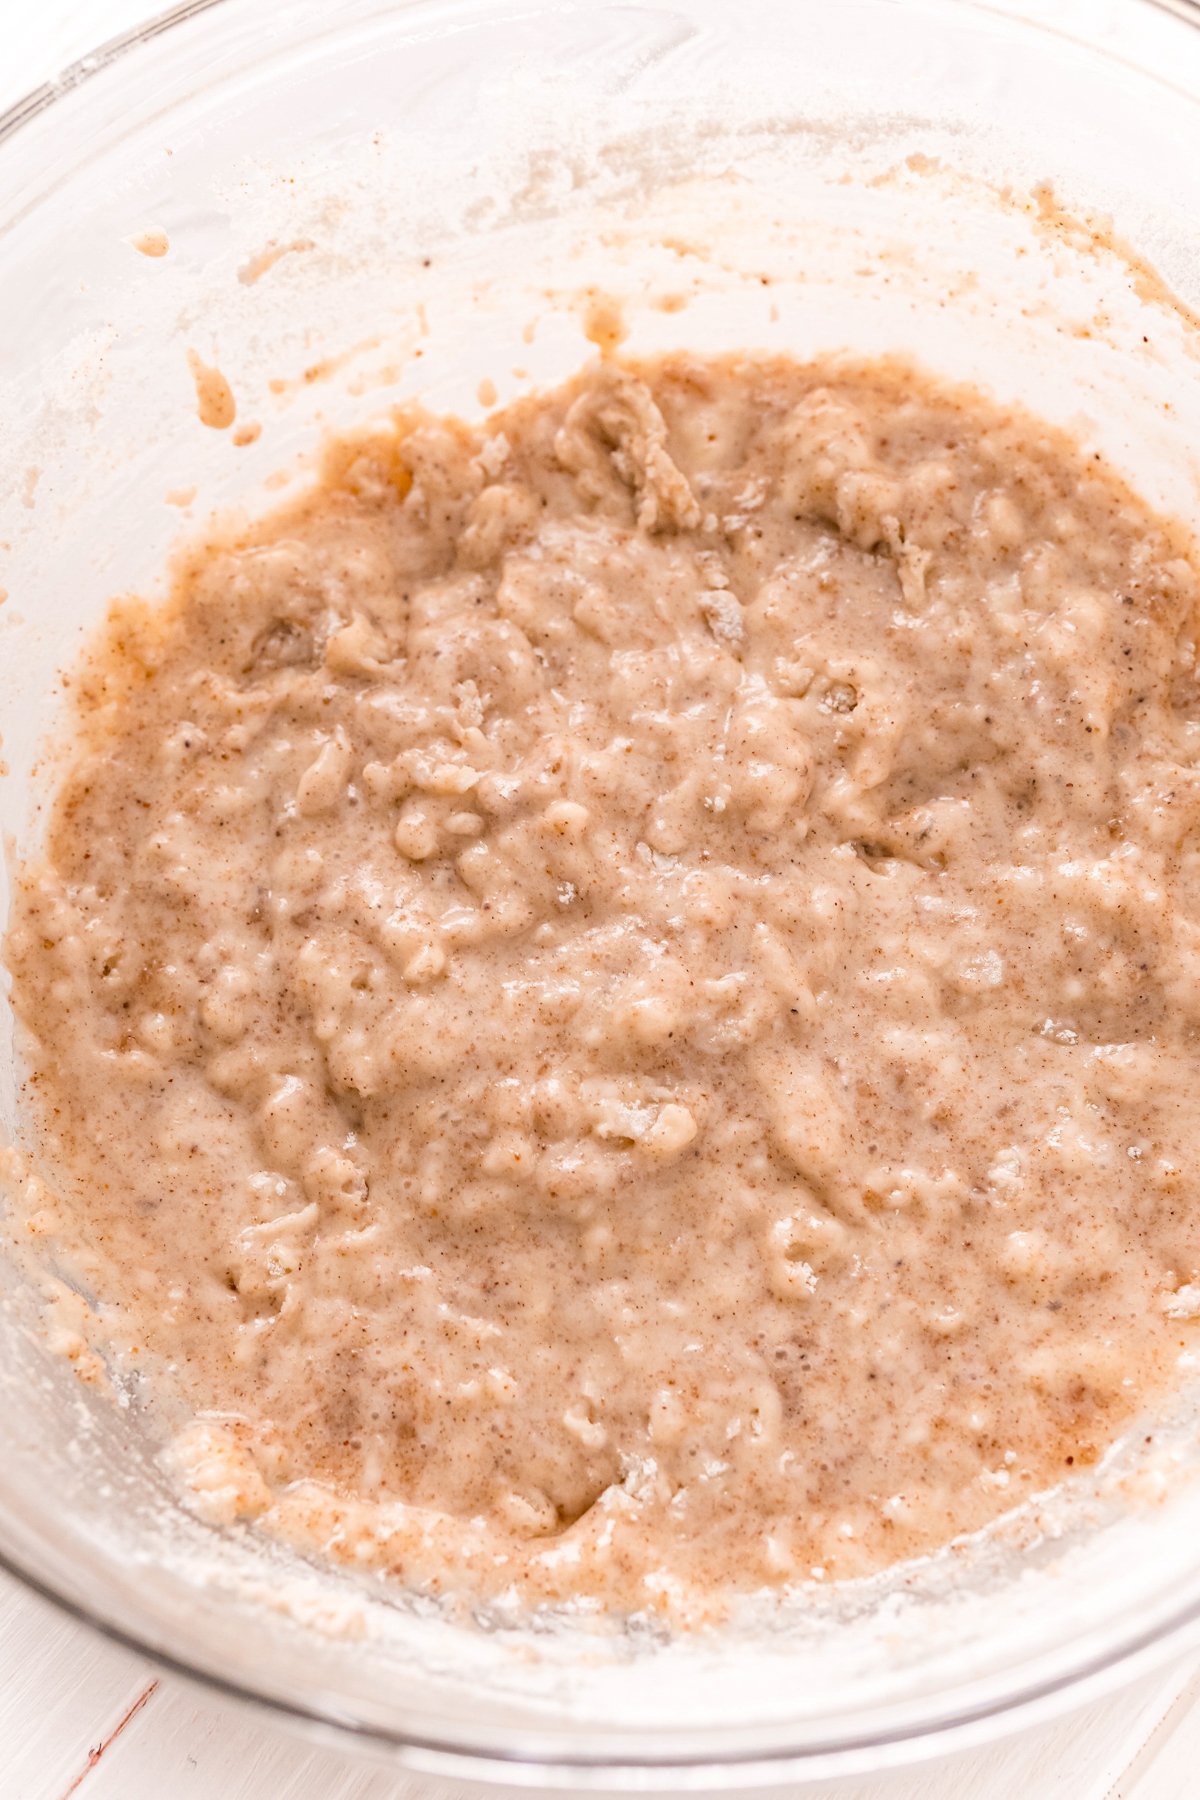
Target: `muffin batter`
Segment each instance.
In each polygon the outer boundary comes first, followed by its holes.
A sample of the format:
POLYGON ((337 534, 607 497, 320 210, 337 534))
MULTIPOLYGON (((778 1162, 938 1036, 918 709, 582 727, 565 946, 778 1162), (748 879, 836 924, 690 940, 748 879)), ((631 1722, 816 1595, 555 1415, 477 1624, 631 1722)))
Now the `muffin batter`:
POLYGON ((1200 695, 1195 676, 1193 549, 1077 446, 1032 419, 896 366, 676 359, 643 366, 606 361, 474 429, 413 411, 331 447, 322 481, 301 504, 192 552, 166 607, 120 606, 79 678, 80 732, 39 859, 25 866, 8 946, 42 1169, 56 1191, 59 1249, 94 1292, 104 1330, 183 1417, 170 1458, 200 1506, 430 1588, 686 1610, 689 1597, 874 1569, 974 1529, 1098 1457, 1169 1375, 1200 1302, 1195 1169, 1200 1161, 1200 695))

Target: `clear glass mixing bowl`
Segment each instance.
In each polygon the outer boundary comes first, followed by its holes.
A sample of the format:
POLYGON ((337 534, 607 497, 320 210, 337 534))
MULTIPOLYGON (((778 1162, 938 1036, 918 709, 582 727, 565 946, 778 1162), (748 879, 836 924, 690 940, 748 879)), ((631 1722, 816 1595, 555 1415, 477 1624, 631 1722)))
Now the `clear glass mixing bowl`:
MULTIPOLYGON (((1063 0, 1055 7, 936 0, 659 0, 571 5, 544 0, 195 0, 74 68, 0 121, 0 719, 4 741, 0 826, 18 848, 36 839, 43 747, 82 634, 115 592, 159 590, 170 545, 211 508, 260 504, 305 477, 321 424, 358 420, 403 395, 472 413, 483 382, 505 398, 578 365, 599 294, 618 306, 633 348, 898 349, 1066 423, 1101 447, 1153 501, 1200 520, 1200 14, 1188 0, 1063 0), (188 351, 226 374, 250 443, 199 423, 188 351)), ((14 1247, 0 1283, 0 1554, 23 1577, 121 1639, 221 1688, 353 1734, 424 1770, 581 1788, 737 1786, 869 1770, 1045 1712, 1194 1635, 1200 1610, 1200 1411, 1191 1392, 1036 1518, 876 1583, 757 1608, 720 1636, 671 1639, 640 1619, 606 1632, 550 1617, 515 1623, 494 1608, 464 1627, 423 1601, 333 1575, 243 1531, 217 1532, 179 1510, 157 1465, 154 1412, 127 1382, 118 1403, 84 1386, 45 1341, 37 1286, 14 1247)), ((19 1138, 10 1021, 0 1024, 0 1123, 19 1138)))

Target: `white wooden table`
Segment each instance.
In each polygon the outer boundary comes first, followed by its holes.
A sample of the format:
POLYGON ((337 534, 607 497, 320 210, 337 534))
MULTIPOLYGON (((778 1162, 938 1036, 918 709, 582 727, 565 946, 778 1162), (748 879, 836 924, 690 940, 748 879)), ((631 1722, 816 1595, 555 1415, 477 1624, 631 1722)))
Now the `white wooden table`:
MULTIPOLYGON (((148 1663, 104 1641, 0 1576, 0 1800, 284 1800, 410 1800, 427 1791, 421 1784, 325 1747, 315 1747, 290 1729, 161 1675, 148 1663)), ((1069 1719, 980 1751, 880 1781, 806 1791, 806 1800, 978 1800, 1196 1800, 1200 1793, 1200 1658, 1198 1654, 1069 1719)), ((101 41, 161 9, 164 0, 0 0, 0 109, 101 41)), ((463 1800, 484 1790, 457 1788, 463 1800)))

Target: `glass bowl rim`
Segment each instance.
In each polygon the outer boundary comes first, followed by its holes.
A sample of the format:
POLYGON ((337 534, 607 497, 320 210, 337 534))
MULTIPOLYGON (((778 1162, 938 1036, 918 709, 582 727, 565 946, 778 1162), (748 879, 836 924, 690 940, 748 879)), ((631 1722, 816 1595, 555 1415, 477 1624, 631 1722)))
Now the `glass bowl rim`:
MULTIPOLYGON (((1200 1642, 1200 1570, 1191 1592, 1163 1618, 1115 1636, 1104 1648, 1024 1683, 1015 1679, 998 1698, 927 1712, 910 1725, 853 1731, 799 1748, 688 1752, 665 1741, 661 1752, 573 1754, 568 1745, 537 1740, 537 1732, 515 1732, 513 1744, 481 1746, 351 1718, 314 1700, 290 1699, 158 1645, 75 1596, 66 1581, 55 1581, 0 1542, 0 1571, 104 1639, 207 1692, 327 1738, 334 1747, 371 1749, 418 1773, 536 1787, 583 1782, 588 1788, 609 1777, 651 1790, 673 1779, 697 1789, 732 1780, 751 1786, 880 1772, 879 1752, 890 1752, 889 1765, 926 1759, 1058 1715, 1068 1694, 1082 1707, 1200 1642)), ((177 0, 176 4, 98 43, 0 111, 0 158, 17 135, 131 53, 200 17, 237 6, 238 0, 177 0)), ((1005 16, 1035 35, 1063 37, 1105 59, 1131 68, 1149 82, 1166 79, 1144 64, 998 0, 949 0, 968 12, 1005 16)), ((1200 0, 1120 0, 1128 14, 1156 11, 1200 31, 1200 0)), ((576 10, 579 0, 537 0, 538 8, 576 10)), ((421 0, 389 0, 388 10, 403 12, 421 0)))

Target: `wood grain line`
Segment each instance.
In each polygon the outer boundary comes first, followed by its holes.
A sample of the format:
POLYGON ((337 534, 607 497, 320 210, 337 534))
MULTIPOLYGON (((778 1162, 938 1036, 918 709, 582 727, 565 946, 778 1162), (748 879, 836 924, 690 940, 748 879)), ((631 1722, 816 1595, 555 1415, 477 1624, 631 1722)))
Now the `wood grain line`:
POLYGON ((1195 1668, 1166 1708, 1126 1767, 1106 1791, 1103 1800, 1132 1800, 1139 1785, 1152 1769, 1168 1743, 1189 1715, 1193 1716, 1200 1701, 1200 1668, 1195 1668))
POLYGON ((148 1682, 109 1734, 96 1747, 89 1751, 86 1762, 63 1792, 59 1800, 70 1800, 118 1737, 123 1733, 137 1715, 148 1703, 160 1686, 159 1678, 154 1678, 148 1682))

